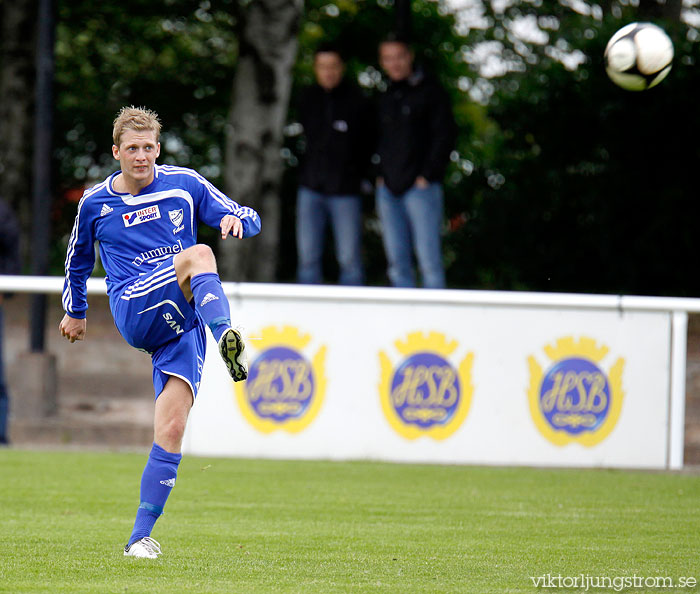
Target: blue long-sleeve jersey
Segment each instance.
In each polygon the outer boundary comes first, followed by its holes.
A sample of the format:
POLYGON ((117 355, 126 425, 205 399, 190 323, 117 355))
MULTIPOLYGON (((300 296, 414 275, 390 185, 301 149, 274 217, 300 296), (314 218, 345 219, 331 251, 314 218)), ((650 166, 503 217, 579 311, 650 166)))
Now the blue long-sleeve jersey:
POLYGON ((95 241, 99 242, 100 258, 107 274, 106 279, 110 301, 113 293, 141 274, 149 272, 163 260, 196 244, 198 221, 217 229, 224 215, 234 215, 242 221, 244 238, 254 236, 260 231, 260 218, 255 210, 238 204, 219 191, 206 179, 191 169, 165 165, 155 165, 154 181, 136 195, 114 191, 113 181, 120 172, 116 172, 101 183, 85 191, 78 205, 78 210, 68 246, 65 264, 65 278, 62 303, 65 310, 72 318, 84 318, 87 309, 86 282, 95 265, 95 241))

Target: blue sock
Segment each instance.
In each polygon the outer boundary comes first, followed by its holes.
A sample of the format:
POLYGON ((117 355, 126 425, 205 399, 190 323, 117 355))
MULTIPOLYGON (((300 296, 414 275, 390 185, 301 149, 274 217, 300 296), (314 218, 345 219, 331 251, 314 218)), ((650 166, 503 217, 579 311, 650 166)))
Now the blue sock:
POLYGON ((231 327, 230 312, 228 300, 224 294, 219 276, 215 273, 201 273, 192 277, 190 281, 190 287, 194 297, 195 309, 209 327, 217 343, 225 330, 231 327))
POLYGON ((164 505, 175 483, 178 466, 182 458, 181 454, 170 453, 154 443, 142 476, 140 496, 141 503, 138 509, 133 530, 128 544, 130 545, 142 538, 150 535, 156 521, 163 512, 164 505))

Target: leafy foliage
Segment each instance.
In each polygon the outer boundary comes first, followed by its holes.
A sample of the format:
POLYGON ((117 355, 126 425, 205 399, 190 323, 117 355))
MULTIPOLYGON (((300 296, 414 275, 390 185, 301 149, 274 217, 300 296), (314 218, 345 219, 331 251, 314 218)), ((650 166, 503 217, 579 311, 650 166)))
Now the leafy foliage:
MULTIPOLYGON (((454 16, 445 2, 415 0, 411 2, 416 53, 450 90, 460 134, 447 177, 445 255, 449 284, 454 287, 693 295, 700 293, 700 283, 679 264, 699 247, 694 226, 697 212, 692 175, 698 150, 692 142, 699 123, 694 103, 700 83, 694 73, 700 36, 694 25, 672 20, 657 20, 675 40, 676 57, 671 75, 658 87, 641 93, 622 92, 606 78, 601 58, 607 40, 621 25, 644 17, 645 2, 635 7, 625 0, 599 4, 589 0, 486 0, 473 6, 467 20, 454 16)), ((223 139, 237 57, 236 28, 242 3, 235 0, 171 0, 156 4, 140 0, 99 4, 58 0, 56 156, 62 190, 84 185, 115 169, 110 152, 111 118, 124 103, 145 104, 159 111, 165 124, 162 161, 191 166, 221 184, 223 139)), ((295 76, 295 93, 312 79, 312 52, 321 40, 336 39, 347 48, 349 72, 370 95, 384 85, 376 61, 377 42, 393 27, 393 0, 307 0, 295 76)), ((372 197, 367 195, 365 247, 370 283, 385 284, 384 260, 372 197)), ((283 220, 293 221, 298 156, 303 148, 291 125, 281 157, 287 163, 282 191, 283 220)), ((281 234, 280 280, 293 280, 295 271, 294 225, 285 225, 281 234)), ((61 201, 56 210, 57 235, 66 237, 75 208, 61 201)), ((700 20, 687 8, 686 21, 700 20)), ((289 121, 294 122, 293 98, 289 121)))
MULTIPOLYGON (((164 125, 160 162, 193 167, 214 181, 220 182, 223 163, 222 147, 230 96, 230 87, 237 57, 236 26, 236 3, 232 0, 170 0, 160 3, 138 0, 122 3, 67 2, 60 0, 58 4, 56 54, 56 151, 61 189, 55 212, 55 232, 65 243, 76 209, 69 201, 79 198, 82 188, 100 180, 118 167, 111 154, 112 119, 123 105, 144 105, 158 112, 164 125)), ((60 244, 57 252, 65 251, 60 244)))
MULTIPOLYGON (((476 186, 469 222, 464 232, 454 237, 454 249, 461 254, 472 254, 468 267, 453 271, 452 280, 462 285, 514 289, 696 295, 700 285, 677 265, 697 248, 694 230, 697 212, 689 177, 680 172, 692 170, 698 152, 682 137, 699 126, 692 98, 698 94, 698 82, 692 71, 699 51, 690 27, 676 22, 660 22, 676 42, 675 69, 660 87, 641 93, 630 93, 617 88, 608 80, 601 62, 606 42, 615 30, 639 16, 618 6, 617 16, 605 16, 593 5, 587 5, 590 15, 580 15, 555 3, 551 14, 559 21, 556 36, 548 45, 529 45, 517 54, 525 57, 514 69, 490 81, 495 89, 489 103, 489 117, 498 124, 498 149, 480 161, 488 184, 476 186), (550 47, 581 53, 581 62, 574 68, 567 68, 550 47)), ((540 7, 538 20, 546 19, 540 7)))

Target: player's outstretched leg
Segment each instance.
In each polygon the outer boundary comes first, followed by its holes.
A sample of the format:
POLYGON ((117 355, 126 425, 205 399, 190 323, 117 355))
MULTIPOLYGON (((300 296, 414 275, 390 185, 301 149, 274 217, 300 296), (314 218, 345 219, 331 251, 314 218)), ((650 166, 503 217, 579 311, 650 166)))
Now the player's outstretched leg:
POLYGON ((241 381, 247 379, 247 363, 245 353, 245 344, 239 331, 232 328, 230 317, 230 310, 228 300, 225 295, 218 274, 214 272, 198 273, 190 279, 190 285, 195 303, 195 308, 202 318, 206 322, 218 344, 220 354, 226 364, 230 375, 234 381, 241 381))
POLYGON ((240 332, 232 328, 229 304, 224 292, 217 272, 216 263, 212 250, 206 245, 198 244, 176 255, 173 260, 179 284, 186 298, 193 300, 195 309, 210 329, 219 347, 219 351, 233 380, 240 381, 247 378, 247 363, 245 355, 245 345, 240 332))

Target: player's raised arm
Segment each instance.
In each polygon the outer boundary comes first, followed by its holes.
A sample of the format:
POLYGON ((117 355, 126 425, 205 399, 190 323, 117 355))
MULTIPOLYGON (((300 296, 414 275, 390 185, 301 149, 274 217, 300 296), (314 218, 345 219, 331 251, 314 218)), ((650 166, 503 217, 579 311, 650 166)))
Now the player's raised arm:
POLYGON ((254 209, 237 203, 215 187, 210 181, 193 171, 193 175, 188 176, 192 194, 197 198, 197 215, 199 220, 212 227, 221 229, 222 237, 226 237, 230 234, 236 237, 245 238, 257 235, 261 229, 260 217, 254 209), (237 219, 240 223, 240 228, 236 223, 233 219, 237 219))

